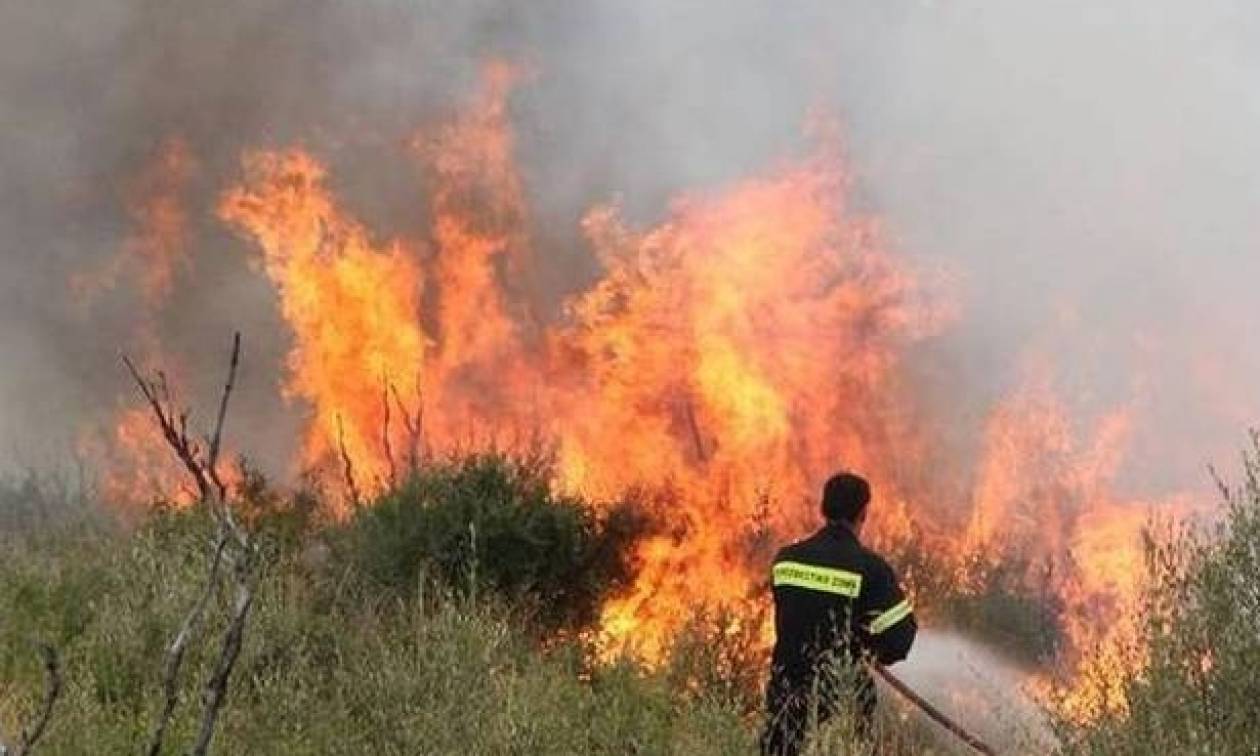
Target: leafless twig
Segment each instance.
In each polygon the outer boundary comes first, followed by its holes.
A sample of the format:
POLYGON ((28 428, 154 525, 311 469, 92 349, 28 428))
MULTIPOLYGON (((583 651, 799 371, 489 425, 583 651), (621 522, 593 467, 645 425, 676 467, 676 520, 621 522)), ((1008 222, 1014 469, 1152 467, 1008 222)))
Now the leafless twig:
POLYGON ((146 379, 126 355, 123 360, 150 407, 167 443, 195 481, 200 500, 214 519, 218 528, 204 589, 182 623, 179 631, 168 648, 163 682, 164 700, 150 736, 147 754, 155 756, 160 753, 169 724, 178 703, 179 675, 188 645, 200 629, 207 609, 218 590, 224 563, 232 564, 237 586, 233 612, 221 645, 220 655, 212 675, 205 685, 202 724, 192 753, 204 754, 208 749, 221 707, 226 697, 228 680, 239 654, 253 597, 255 547, 249 535, 237 522, 228 503, 228 489, 217 471, 223 430, 230 399, 234 389, 241 348, 240 333, 235 333, 229 367, 212 435, 207 440, 207 451, 203 458, 197 443, 188 434, 188 412, 177 410, 164 374, 158 372, 156 379, 146 379))
POLYGON ((228 375, 224 390, 222 394, 215 426, 210 442, 208 458, 206 465, 207 472, 217 487, 220 500, 226 500, 226 488, 223 484, 218 474, 217 469, 222 433, 230 398, 234 388, 236 375, 239 363, 241 344, 241 335, 237 331, 234 335, 228 375))
POLYGON ((383 414, 382 444, 388 467, 388 485, 391 490, 397 487, 397 473, 391 441, 391 412, 390 395, 391 385, 387 377, 384 382, 384 386, 382 398, 383 414))
POLYGON ((148 402, 164 438, 191 475, 197 487, 199 498, 204 502, 208 502, 211 494, 210 484, 199 460, 195 441, 189 438, 187 431, 187 412, 176 412, 164 373, 158 372, 155 379, 146 379, 127 355, 123 355, 122 360, 144 397, 148 402))
POLYGON ((197 739, 191 751, 194 756, 204 756, 207 752, 216 727, 217 718, 227 694, 228 684, 232 670, 241 650, 245 628, 254 597, 252 565, 246 562, 236 565, 235 573, 237 586, 230 623, 223 637, 220 653, 214 672, 205 687, 203 695, 204 709, 201 725, 197 739))
MULTIPOLYGON (((396 388, 391 385, 391 389, 402 419, 408 442, 408 461, 409 471, 413 473, 419 468, 420 447, 423 431, 423 400, 419 398, 414 412, 409 411, 396 388)), ((421 396, 419 390, 419 381, 417 381, 417 397, 421 396)))
POLYGON ((179 631, 167 650, 163 682, 164 704, 152 731, 146 751, 147 756, 158 756, 171 718, 178 702, 178 677, 188 643, 199 630, 207 606, 216 592, 225 549, 229 541, 227 528, 220 524, 219 534, 216 538, 211 565, 204 589, 196 604, 185 618, 179 631))
POLYGON ((708 461, 708 456, 696 415, 694 405, 692 400, 689 397, 684 403, 684 407, 685 415, 694 446, 698 461, 703 464, 708 461))
POLYGON ((53 709, 60 695, 62 687, 59 659, 55 648, 49 644, 39 643, 38 648, 43 659, 46 682, 45 693, 41 707, 31 728, 23 729, 19 743, 14 756, 28 756, 45 732, 52 715, 53 709))
POLYGON ((340 414, 336 416, 337 425, 339 450, 343 466, 343 473, 351 503, 355 508, 359 507, 361 500, 354 473, 354 466, 345 444, 343 422, 340 414))

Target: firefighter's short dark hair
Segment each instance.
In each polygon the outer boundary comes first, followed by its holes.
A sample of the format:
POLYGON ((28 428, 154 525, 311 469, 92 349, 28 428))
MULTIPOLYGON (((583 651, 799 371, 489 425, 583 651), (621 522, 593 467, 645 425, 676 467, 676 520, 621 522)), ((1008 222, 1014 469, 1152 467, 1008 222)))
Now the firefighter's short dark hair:
POLYGON ((871 498, 870 486, 866 480, 859 476, 848 472, 842 472, 831 477, 824 486, 821 506, 823 515, 827 520, 854 523, 866 508, 871 498))

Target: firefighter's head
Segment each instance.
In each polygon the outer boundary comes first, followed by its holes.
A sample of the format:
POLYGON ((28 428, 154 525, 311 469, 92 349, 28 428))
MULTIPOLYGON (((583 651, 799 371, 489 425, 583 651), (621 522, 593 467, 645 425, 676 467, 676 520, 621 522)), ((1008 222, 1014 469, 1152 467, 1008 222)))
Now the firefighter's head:
POLYGON ((860 530, 865 521, 871 496, 870 487, 866 480, 852 473, 842 472, 831 477, 824 486, 821 507, 823 516, 830 522, 844 524, 856 531, 860 530))

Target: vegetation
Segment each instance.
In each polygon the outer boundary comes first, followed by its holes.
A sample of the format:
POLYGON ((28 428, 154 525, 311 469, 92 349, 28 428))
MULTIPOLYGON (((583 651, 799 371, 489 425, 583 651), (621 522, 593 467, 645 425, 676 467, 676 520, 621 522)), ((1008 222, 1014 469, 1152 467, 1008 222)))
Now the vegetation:
POLYGON ((575 497, 558 495, 551 490, 552 471, 544 459, 513 459, 497 455, 476 454, 427 468, 408 477, 404 483, 358 511, 334 541, 339 557, 352 564, 358 574, 398 596, 407 596, 427 575, 456 593, 490 591, 518 605, 528 604, 533 610, 533 619, 544 630, 579 629, 592 623, 605 596, 627 586, 633 573, 629 549, 644 524, 627 503, 597 509, 575 497))
MULTIPOLYGON (((432 462, 340 523, 326 520, 319 490, 278 494, 256 473, 244 469, 235 499, 258 545, 259 577, 250 626, 218 724, 213 750, 223 753, 543 753, 748 754, 757 751, 764 664, 754 632, 729 615, 700 608, 658 669, 598 656, 588 633, 600 602, 626 584, 634 539, 644 526, 627 503, 596 507, 552 491, 545 465, 493 455, 432 462)), ((94 512, 78 489, 32 475, 0 484, 0 742, 11 743, 41 706, 46 674, 40 643, 58 649, 63 687, 39 753, 135 753, 145 743, 161 708, 164 656, 173 635, 204 588, 214 522, 206 512, 157 506, 137 525, 123 528, 94 512)), ((1055 727, 1067 754, 1253 753, 1260 749, 1257 667, 1260 662, 1260 448, 1246 459, 1244 485, 1228 491, 1229 515, 1216 533, 1179 530, 1148 545, 1150 584, 1141 619, 1143 656, 1130 652, 1128 675, 1093 680, 1101 706, 1087 719, 1058 717, 1055 727)), ((1043 605, 1015 580, 987 573, 979 591, 940 599, 934 611, 961 625, 973 621, 1014 629, 1013 648, 1034 648, 1043 605)), ((198 639, 189 645, 163 753, 182 751, 197 735, 201 695, 218 657, 232 595, 220 591, 198 639)), ((903 711, 885 706, 879 732, 886 753, 923 753, 932 749, 932 736, 906 723, 903 711)), ((853 731, 853 718, 841 715, 820 729, 808 753, 869 753, 853 731)))
POLYGON ((1184 527, 1167 530, 1162 538, 1149 537, 1147 551, 1148 585, 1139 624, 1140 636, 1136 644, 1115 651, 1128 671, 1118 679, 1099 675, 1087 680, 1087 699, 1097 704, 1082 717, 1062 717, 1058 723, 1067 754, 1260 754, 1260 650, 1260 439, 1253 438, 1253 450, 1244 457, 1242 484, 1235 488, 1221 485, 1228 507, 1224 522, 1211 533, 1184 527))
MULTIPOLYGON (((748 754, 757 751, 764 666, 755 633, 726 614, 701 609, 675 642, 665 663, 650 671, 628 659, 599 659, 585 632, 600 601, 624 584, 637 520, 626 505, 603 508, 608 514, 594 518, 587 503, 553 494, 543 470, 533 462, 478 455, 429 465, 340 524, 322 520, 317 490, 279 496, 255 472, 244 470, 237 500, 260 548, 261 572, 250 623, 213 742, 216 753, 543 753, 748 754)), ((214 525, 209 513, 159 505, 134 530, 71 519, 4 534, 8 557, 0 563, 0 738, 14 735, 40 706, 44 672, 36 643, 58 648, 65 685, 39 753, 135 753, 145 743, 162 704, 163 657, 174 633, 203 589, 214 525)), ((203 688, 214 666, 231 596, 221 590, 197 642, 189 645, 163 753, 181 752, 196 737, 203 688)), ((856 754, 850 720, 840 716, 821 731, 812 753, 834 753, 838 742, 856 754)), ((898 726, 905 754, 922 752, 923 734, 898 726)))
POLYGON ((1055 658, 1063 641, 1058 600, 1050 586, 1048 567, 1030 563, 1026 557, 1015 552, 964 555, 961 559, 954 553, 932 548, 924 539, 913 537, 887 546, 883 550, 898 567, 910 591, 916 598, 916 612, 935 626, 955 629, 984 642, 1014 660, 1029 665, 1046 663, 1055 658))
MULTIPOLYGON (((503 459, 482 458, 434 466, 381 502, 382 514, 361 513, 341 528, 321 525, 311 516, 304 538, 292 538, 306 495, 283 501, 271 495, 272 513, 257 519, 266 556, 250 627, 214 744, 221 753, 746 753, 752 748, 754 732, 730 700, 698 690, 676 697, 666 673, 651 674, 629 663, 597 665, 576 636, 541 647, 539 631, 563 613, 540 613, 526 585, 540 586, 598 552, 610 530, 572 512, 573 502, 554 498, 520 467, 503 459), (515 556, 500 566, 493 546, 481 552, 487 561, 466 563, 489 590, 469 592, 463 568, 442 564, 444 539, 421 545, 432 568, 413 567, 399 557, 415 543, 407 538, 384 541, 384 518, 412 518, 423 500, 425 522, 439 522, 470 503, 454 495, 425 499, 420 492, 468 492, 482 486, 480 521, 489 539, 530 536, 536 559, 515 556), (571 564, 547 567, 540 562, 550 540, 570 548, 571 564), (383 564, 404 566, 390 571, 351 547, 369 544, 397 552, 383 564)), ((164 650, 204 583, 211 522, 204 514, 158 507, 137 531, 71 528, 33 538, 9 536, 9 556, 0 563, 0 731, 12 735, 38 706, 43 674, 33 642, 48 642, 60 650, 66 685, 40 753, 136 753, 158 712, 164 650)), ((166 750, 174 753, 195 736, 198 697, 217 653, 214 644, 191 644, 166 750)), ((599 594, 592 580, 588 595, 559 599, 573 610, 599 594)), ((223 628, 211 625, 203 635, 216 638, 223 628)))
POLYGON ((50 528, 63 529, 68 526, 103 525, 107 522, 99 510, 92 505, 86 493, 82 478, 75 484, 68 483, 66 475, 44 474, 29 469, 19 474, 0 478, 0 544, 16 536, 34 537, 50 528))

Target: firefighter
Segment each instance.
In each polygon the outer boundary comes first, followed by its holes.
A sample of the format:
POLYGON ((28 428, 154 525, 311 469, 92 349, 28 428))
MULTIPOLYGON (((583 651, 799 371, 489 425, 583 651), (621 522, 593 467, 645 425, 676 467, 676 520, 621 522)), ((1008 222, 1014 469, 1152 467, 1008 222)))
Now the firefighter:
POLYGON ((860 538, 871 497, 869 484, 856 474, 840 473, 826 481, 820 506, 827 523, 811 537, 780 549, 772 569, 776 640, 767 695, 768 723, 761 743, 765 756, 793 756, 799 752, 810 722, 821 723, 847 705, 856 713, 858 730, 868 733, 875 706, 875 686, 864 663, 873 661, 886 665, 905 659, 918 630, 911 606, 887 561, 861 544, 860 538))

